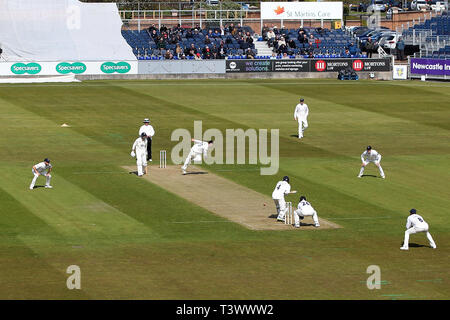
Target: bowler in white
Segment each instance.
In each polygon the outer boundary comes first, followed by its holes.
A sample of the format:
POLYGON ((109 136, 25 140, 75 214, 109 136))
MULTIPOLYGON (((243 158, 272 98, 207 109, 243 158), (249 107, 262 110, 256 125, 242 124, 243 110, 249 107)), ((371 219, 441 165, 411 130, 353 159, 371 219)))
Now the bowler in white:
POLYGON ((199 140, 193 139, 190 140, 194 142, 194 144, 185 160, 184 164, 181 169, 182 169, 183 174, 186 174, 186 170, 192 159, 195 161, 201 161, 202 159, 202 154, 205 159, 207 156, 207 152, 209 147, 213 145, 213 141, 211 140, 207 142, 199 140))
POLYGON ((303 138, 303 134, 304 132, 308 127, 308 123, 307 119, 309 112, 308 106, 304 102, 304 98, 300 99, 300 103, 296 105, 294 113, 294 120, 298 121, 298 137, 299 139, 303 138))
POLYGON ((45 188, 53 188, 50 184, 51 176, 50 172, 52 171, 52 166, 50 163, 50 159, 46 158, 45 157, 44 161, 37 164, 32 167, 32 172, 34 175, 34 177, 29 187, 30 190, 33 190, 37 179, 41 175, 46 177, 46 181, 45 188))
POLYGON ((280 221, 284 221, 287 209, 286 204, 284 197, 284 196, 292 193, 296 193, 298 191, 292 191, 291 193, 291 187, 289 183, 289 181, 290 181, 288 176, 284 176, 282 180, 283 181, 278 181, 272 194, 272 198, 274 201, 276 207, 277 213, 277 220, 280 221))
POLYGON ((145 132, 143 132, 135 141, 132 147, 131 156, 136 158, 138 176, 142 176, 144 173, 147 174, 147 136, 145 132))
POLYGON ((369 163, 373 163, 378 167, 380 175, 383 179, 385 179, 385 175, 383 170, 380 164, 381 160, 381 154, 380 154, 370 146, 368 146, 365 151, 361 154, 361 159, 362 163, 360 171, 358 178, 361 178, 364 172, 365 168, 369 163))
POLYGON ((431 235, 428 230, 429 230, 429 226, 427 222, 421 216, 416 213, 416 209, 411 209, 409 217, 407 218, 405 235, 403 245, 400 249, 403 250, 409 250, 409 238, 410 234, 413 234, 421 232, 425 232, 430 245, 434 249, 436 249, 436 245, 431 235))
POLYGON ((306 216, 312 216, 314 223, 316 228, 320 226, 318 216, 316 211, 307 200, 305 196, 301 196, 300 199, 297 209, 297 210, 294 211, 294 226, 297 228, 301 227, 300 226, 300 220, 301 220, 306 216))

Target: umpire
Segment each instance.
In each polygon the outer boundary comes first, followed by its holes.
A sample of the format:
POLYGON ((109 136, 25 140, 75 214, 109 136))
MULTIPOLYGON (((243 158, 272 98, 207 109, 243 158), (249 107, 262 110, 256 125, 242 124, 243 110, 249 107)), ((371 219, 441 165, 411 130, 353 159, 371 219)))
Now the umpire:
POLYGON ((152 161, 152 138, 155 133, 154 129, 150 124, 150 120, 147 118, 145 118, 143 122, 144 124, 140 127, 139 132, 139 137, 142 133, 146 133, 148 142, 147 147, 147 161, 152 161))

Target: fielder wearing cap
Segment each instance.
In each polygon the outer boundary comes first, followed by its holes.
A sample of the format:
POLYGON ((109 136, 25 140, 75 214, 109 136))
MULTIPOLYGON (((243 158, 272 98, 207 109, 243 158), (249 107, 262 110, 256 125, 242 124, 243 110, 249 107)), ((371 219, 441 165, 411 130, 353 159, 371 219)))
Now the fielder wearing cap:
POLYGON ((298 121, 298 137, 299 139, 303 138, 303 134, 304 132, 308 127, 308 123, 307 118, 309 113, 309 109, 307 105, 307 104, 304 103, 304 99, 302 97, 299 104, 297 104, 294 113, 294 120, 298 121))
POLYGON ((41 175, 46 177, 46 183, 45 188, 53 188, 50 184, 51 177, 50 173, 52 169, 52 165, 50 163, 50 159, 46 158, 45 157, 44 161, 37 164, 32 167, 32 172, 34 175, 34 177, 30 185, 29 189, 33 191, 37 178, 41 175))
POLYGON ((147 136, 145 132, 142 132, 138 138, 135 141, 132 147, 131 156, 136 158, 138 176, 142 176, 144 173, 147 174, 147 141, 147 136))
POLYGON ((362 164, 358 178, 361 178, 364 172, 365 168, 369 163, 373 163, 378 167, 380 174, 383 179, 385 179, 385 175, 383 170, 380 164, 381 158, 381 154, 380 154, 370 146, 368 146, 365 151, 361 154, 361 158, 362 164))
POLYGON ((152 161, 152 137, 154 136, 155 132, 154 128, 150 125, 150 120, 147 118, 145 118, 143 122, 144 124, 140 127, 139 131, 139 135, 140 137, 143 132, 146 133, 147 139, 147 161, 152 161))
POLYGON ((436 249, 436 245, 431 235, 428 231, 429 227, 428 223, 419 215, 416 213, 416 209, 411 209, 409 217, 407 219, 406 228, 403 245, 400 249, 403 250, 409 250, 409 238, 410 234, 414 234, 420 232, 426 232, 426 236, 432 249, 436 249))
POLYGON ((277 218, 278 221, 285 221, 285 217, 287 209, 286 202, 284 198, 284 196, 292 193, 296 193, 296 191, 291 191, 290 181, 288 176, 284 176, 282 180, 278 181, 272 194, 272 198, 274 201, 278 215, 277 218))

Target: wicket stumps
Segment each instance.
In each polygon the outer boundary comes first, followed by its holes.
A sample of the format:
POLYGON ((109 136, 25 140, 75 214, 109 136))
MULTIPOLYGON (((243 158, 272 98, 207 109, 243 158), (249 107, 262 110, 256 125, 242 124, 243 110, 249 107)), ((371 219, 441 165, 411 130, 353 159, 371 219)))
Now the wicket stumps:
POLYGON ((166 150, 160 150, 160 161, 159 168, 166 168, 167 161, 166 156, 166 150))
POLYGON ((292 202, 286 202, 286 208, 285 223, 286 225, 290 224, 290 225, 294 224, 294 215, 292 206, 292 202))

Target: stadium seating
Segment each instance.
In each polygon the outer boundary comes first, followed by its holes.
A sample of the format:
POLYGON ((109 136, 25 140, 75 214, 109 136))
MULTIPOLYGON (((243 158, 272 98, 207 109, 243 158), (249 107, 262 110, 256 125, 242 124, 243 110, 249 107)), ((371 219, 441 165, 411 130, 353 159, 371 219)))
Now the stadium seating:
MULTIPOLYGON (((291 58, 300 58, 298 57, 307 58, 312 56, 315 58, 363 58, 368 57, 364 54, 362 54, 360 49, 355 45, 356 41, 344 31, 340 29, 335 30, 311 28, 302 28, 309 39, 311 34, 314 38, 312 47, 309 43, 301 43, 298 39, 300 29, 289 29, 288 32, 282 33, 287 43, 293 40, 295 44, 295 47, 288 46, 287 52, 291 58), (352 54, 345 54, 345 49, 350 48, 352 54), (351 47, 351 43, 353 43, 354 47, 351 47)), ((279 54, 276 58, 282 58, 279 54)))
MULTIPOLYGON (((147 29, 139 31, 135 30, 123 30, 122 34, 129 45, 133 48, 133 52, 139 60, 159 60, 164 59, 164 56, 167 50, 172 53, 174 60, 178 59, 175 53, 175 51, 177 44, 184 50, 194 44, 197 50, 201 53, 207 45, 211 49, 214 44, 219 47, 222 40, 228 53, 242 57, 244 57, 244 50, 250 48, 256 56, 256 52, 254 44, 243 43, 239 43, 238 40, 229 33, 222 35, 215 33, 209 36, 211 43, 206 45, 205 38, 208 33, 208 30, 200 30, 202 31, 192 33, 192 37, 187 38, 187 28, 183 28, 180 34, 182 39, 176 43, 169 43, 165 45, 165 48, 158 47, 158 45, 152 37, 147 29)), ((253 36, 253 32, 250 27, 243 26, 241 30, 243 32, 249 32, 253 36)), ((194 57, 186 56, 186 59, 194 59, 194 57)), ((157 35, 161 35, 158 31, 157 35)))
MULTIPOLYGON (((446 43, 450 43, 450 16, 446 13, 427 20, 420 24, 416 24, 403 32, 404 36, 412 35, 414 30, 419 31, 431 31, 431 35, 427 36, 424 40, 425 43, 437 42, 438 38, 441 43, 448 42, 446 43)), ((423 56, 423 57, 427 58, 450 59, 450 45, 446 45, 446 46, 435 51, 431 54, 423 56)))
MULTIPOLYGON (((315 28, 303 28, 308 37, 312 34, 319 41, 312 47, 307 44, 300 43, 298 39, 298 33, 300 29, 290 29, 284 35, 286 41, 292 39, 295 44, 294 48, 288 47, 288 58, 356 58, 364 58, 368 56, 362 54, 360 49, 356 46, 349 56, 345 54, 345 49, 349 47, 350 43, 354 42, 351 37, 342 30, 336 30, 322 29, 319 31, 315 28)), ((164 48, 160 48, 151 36, 149 31, 146 29, 141 31, 133 30, 123 30, 122 34, 129 45, 133 48, 133 52, 139 60, 163 60, 167 50, 172 54, 174 60, 180 59, 175 54, 176 44, 167 44, 164 48)), ((227 53, 226 59, 246 59, 245 50, 250 48, 256 59, 268 59, 272 56, 262 55, 258 55, 257 51, 254 44, 239 44, 238 40, 230 34, 221 35, 216 33, 210 36, 211 44, 209 44, 210 49, 214 44, 218 47, 223 40, 227 53)), ((202 30, 197 33, 193 33, 191 38, 186 38, 188 29, 184 27, 181 34, 181 41, 177 41, 183 51, 193 43, 198 51, 201 53, 206 46, 205 40, 208 30, 202 30)), ((249 32, 253 36, 253 30, 249 27, 245 26, 241 28, 243 32, 249 32)), ((186 56, 186 59, 195 59, 191 56, 186 56)), ((282 55, 280 54, 275 58, 282 59, 282 55)))

